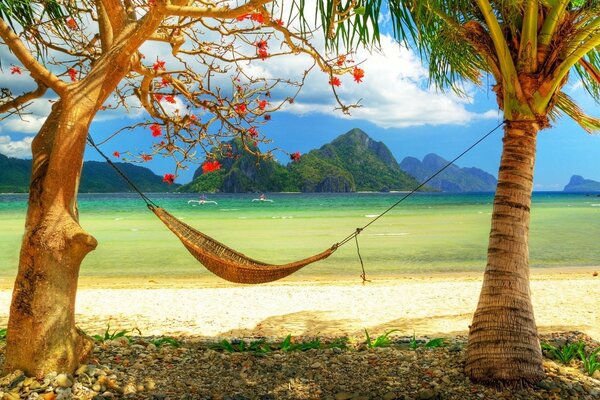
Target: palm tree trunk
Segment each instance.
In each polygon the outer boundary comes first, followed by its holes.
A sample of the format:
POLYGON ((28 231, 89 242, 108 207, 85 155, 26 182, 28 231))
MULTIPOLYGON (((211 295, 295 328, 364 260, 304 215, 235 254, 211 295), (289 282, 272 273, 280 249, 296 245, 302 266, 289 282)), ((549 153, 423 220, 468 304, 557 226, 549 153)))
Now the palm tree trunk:
POLYGON ((88 127, 95 112, 95 106, 83 96, 73 96, 56 102, 50 115, 32 144, 33 166, 25 230, 20 256, 19 267, 13 293, 8 326, 5 371, 19 369, 31 376, 42 376, 50 371, 72 372, 92 350, 92 342, 76 328, 74 315, 75 301, 80 264, 86 254, 96 247, 96 240, 82 229, 78 223, 77 194, 88 127))
POLYGON ((536 136, 541 126, 535 121, 515 121, 506 123, 503 149, 493 210, 487 262, 481 294, 470 330, 466 358, 466 373, 473 380, 487 382, 499 381, 512 382, 524 381, 533 382, 543 378, 542 357, 531 301, 529 279, 528 244, 531 198, 536 147, 536 136))

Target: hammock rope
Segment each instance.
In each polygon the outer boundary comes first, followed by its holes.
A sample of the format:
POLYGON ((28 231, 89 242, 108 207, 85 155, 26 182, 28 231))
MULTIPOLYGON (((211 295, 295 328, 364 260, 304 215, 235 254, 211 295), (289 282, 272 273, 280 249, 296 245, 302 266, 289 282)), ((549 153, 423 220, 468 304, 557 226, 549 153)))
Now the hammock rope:
POLYGON ((230 248, 190 226, 160 207, 142 192, 107 155, 103 153, 88 133, 88 142, 144 201, 149 209, 175 234, 190 253, 211 272, 228 281, 236 283, 254 284, 270 282, 283 278, 310 264, 327 258, 343 245, 354 239, 356 244, 356 248, 362 271, 361 277, 364 285, 367 280, 363 261, 360 251, 358 236, 367 228, 404 201, 449 167, 455 162, 487 138, 507 121, 503 121, 480 138, 461 153, 377 216, 370 221, 327 249, 313 256, 287 264, 275 265, 255 260, 230 248))

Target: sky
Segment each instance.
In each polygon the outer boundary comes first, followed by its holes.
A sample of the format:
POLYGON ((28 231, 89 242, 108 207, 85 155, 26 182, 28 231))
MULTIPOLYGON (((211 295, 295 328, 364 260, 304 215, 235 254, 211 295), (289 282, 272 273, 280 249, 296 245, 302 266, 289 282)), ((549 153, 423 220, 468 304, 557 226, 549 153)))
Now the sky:
MULTIPOLYGON (((304 153, 321 146, 353 128, 360 128, 375 140, 385 142, 399 162, 406 156, 421 158, 430 153, 435 153, 447 159, 452 159, 503 120, 496 104, 495 95, 490 91, 491 81, 484 76, 482 87, 466 86, 467 98, 450 93, 441 93, 429 87, 426 69, 413 51, 401 47, 388 36, 383 36, 381 52, 370 53, 361 49, 354 57, 366 72, 362 83, 354 82, 351 75, 341 76, 340 97, 349 104, 360 100, 361 107, 351 111, 349 117, 336 110, 327 75, 317 71, 311 73, 295 102, 272 114, 272 120, 260 127, 261 132, 274 141, 271 146, 304 153)), ((573 174, 600 181, 600 135, 590 135, 573 122, 564 117, 539 134, 534 189, 539 191, 562 190, 573 174)), ((13 157, 30 158, 30 142, 51 109, 52 94, 34 102, 28 110, 29 114, 20 118, 13 116, 0 122, 0 153, 13 157)), ((497 176, 503 133, 499 130, 457 162, 460 167, 477 167, 497 176)), ((309 63, 300 56, 287 56, 254 61, 247 67, 257 76, 298 77, 309 63)), ((148 118, 143 111, 133 108, 130 113, 110 111, 99 114, 89 131, 94 137, 102 137, 122 127, 148 118)), ((121 134, 102 147, 106 155, 116 151, 148 149, 153 139, 149 134, 136 130, 121 134)), ((19 64, 3 47, 0 56, 3 68, 0 72, 0 87, 9 87, 16 93, 32 86, 25 75, 11 75, 8 66, 19 64)), ((599 117, 600 109, 578 84, 569 82, 564 90, 589 113, 599 117)), ((174 165, 167 159, 156 158, 145 165, 159 175, 174 172, 174 165)), ((146 45, 141 51, 151 60, 157 57, 167 59, 169 49, 146 45)), ((177 183, 189 182, 197 164, 190 164, 188 170, 179 171, 177 183)), ((89 146, 84 160, 102 160, 89 146)), ((287 164, 288 158, 282 153, 277 153, 278 159, 287 164)))

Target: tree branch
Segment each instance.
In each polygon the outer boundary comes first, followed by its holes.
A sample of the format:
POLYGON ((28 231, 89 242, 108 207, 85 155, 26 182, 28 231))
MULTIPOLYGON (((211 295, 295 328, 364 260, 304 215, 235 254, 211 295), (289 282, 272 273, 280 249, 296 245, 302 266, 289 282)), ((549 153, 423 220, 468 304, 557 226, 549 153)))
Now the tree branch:
POLYGON ((66 92, 68 85, 50 71, 43 65, 36 60, 28 49, 19 38, 5 22, 4 20, 0 18, 0 36, 8 47, 30 73, 34 80, 42 83, 53 90, 61 97, 66 92))
POLYGON ((38 87, 33 91, 25 93, 7 102, 0 105, 0 114, 12 109, 17 109, 21 106, 29 101, 33 100, 40 97, 44 95, 47 89, 47 87, 43 84, 38 83, 38 87))
POLYGON ((250 0, 249 2, 241 6, 233 8, 193 7, 195 6, 178 6, 169 4, 165 5, 157 5, 160 11, 171 16, 176 16, 199 17, 224 19, 231 18, 235 18, 246 13, 249 13, 273 1, 274 0, 250 0))

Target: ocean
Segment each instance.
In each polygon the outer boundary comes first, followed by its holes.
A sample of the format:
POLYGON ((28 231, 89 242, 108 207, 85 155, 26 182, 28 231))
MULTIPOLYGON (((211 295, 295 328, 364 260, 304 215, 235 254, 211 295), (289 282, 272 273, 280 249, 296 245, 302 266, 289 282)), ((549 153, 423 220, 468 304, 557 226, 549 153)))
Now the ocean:
MULTIPOLYGON (((317 253, 340 241, 357 228, 365 225, 404 195, 399 193, 306 194, 290 193, 268 193, 269 202, 255 201, 257 194, 216 194, 206 196, 219 204, 188 204, 188 200, 197 200, 199 196, 191 194, 148 194, 151 199, 187 223, 222 242, 254 258, 271 263, 285 263, 317 253)), ((359 236, 360 249, 368 275, 386 275, 484 270, 493 197, 491 193, 469 194, 417 193, 374 223, 359 236)), ((209 273, 186 251, 178 240, 145 206, 136 194, 81 194, 79 198, 80 224, 99 240, 98 248, 83 261, 81 272, 83 276, 181 277, 192 276, 205 277, 209 273)), ((600 198, 594 195, 547 192, 538 192, 533 195, 532 218, 530 232, 530 265, 535 267, 600 266, 600 198)), ((28 196, 17 194, 2 194, 0 198, 0 276, 6 277, 15 275, 28 196)), ((297 274, 301 276, 357 276, 361 273, 355 244, 352 240, 326 260, 307 267, 297 274)))

